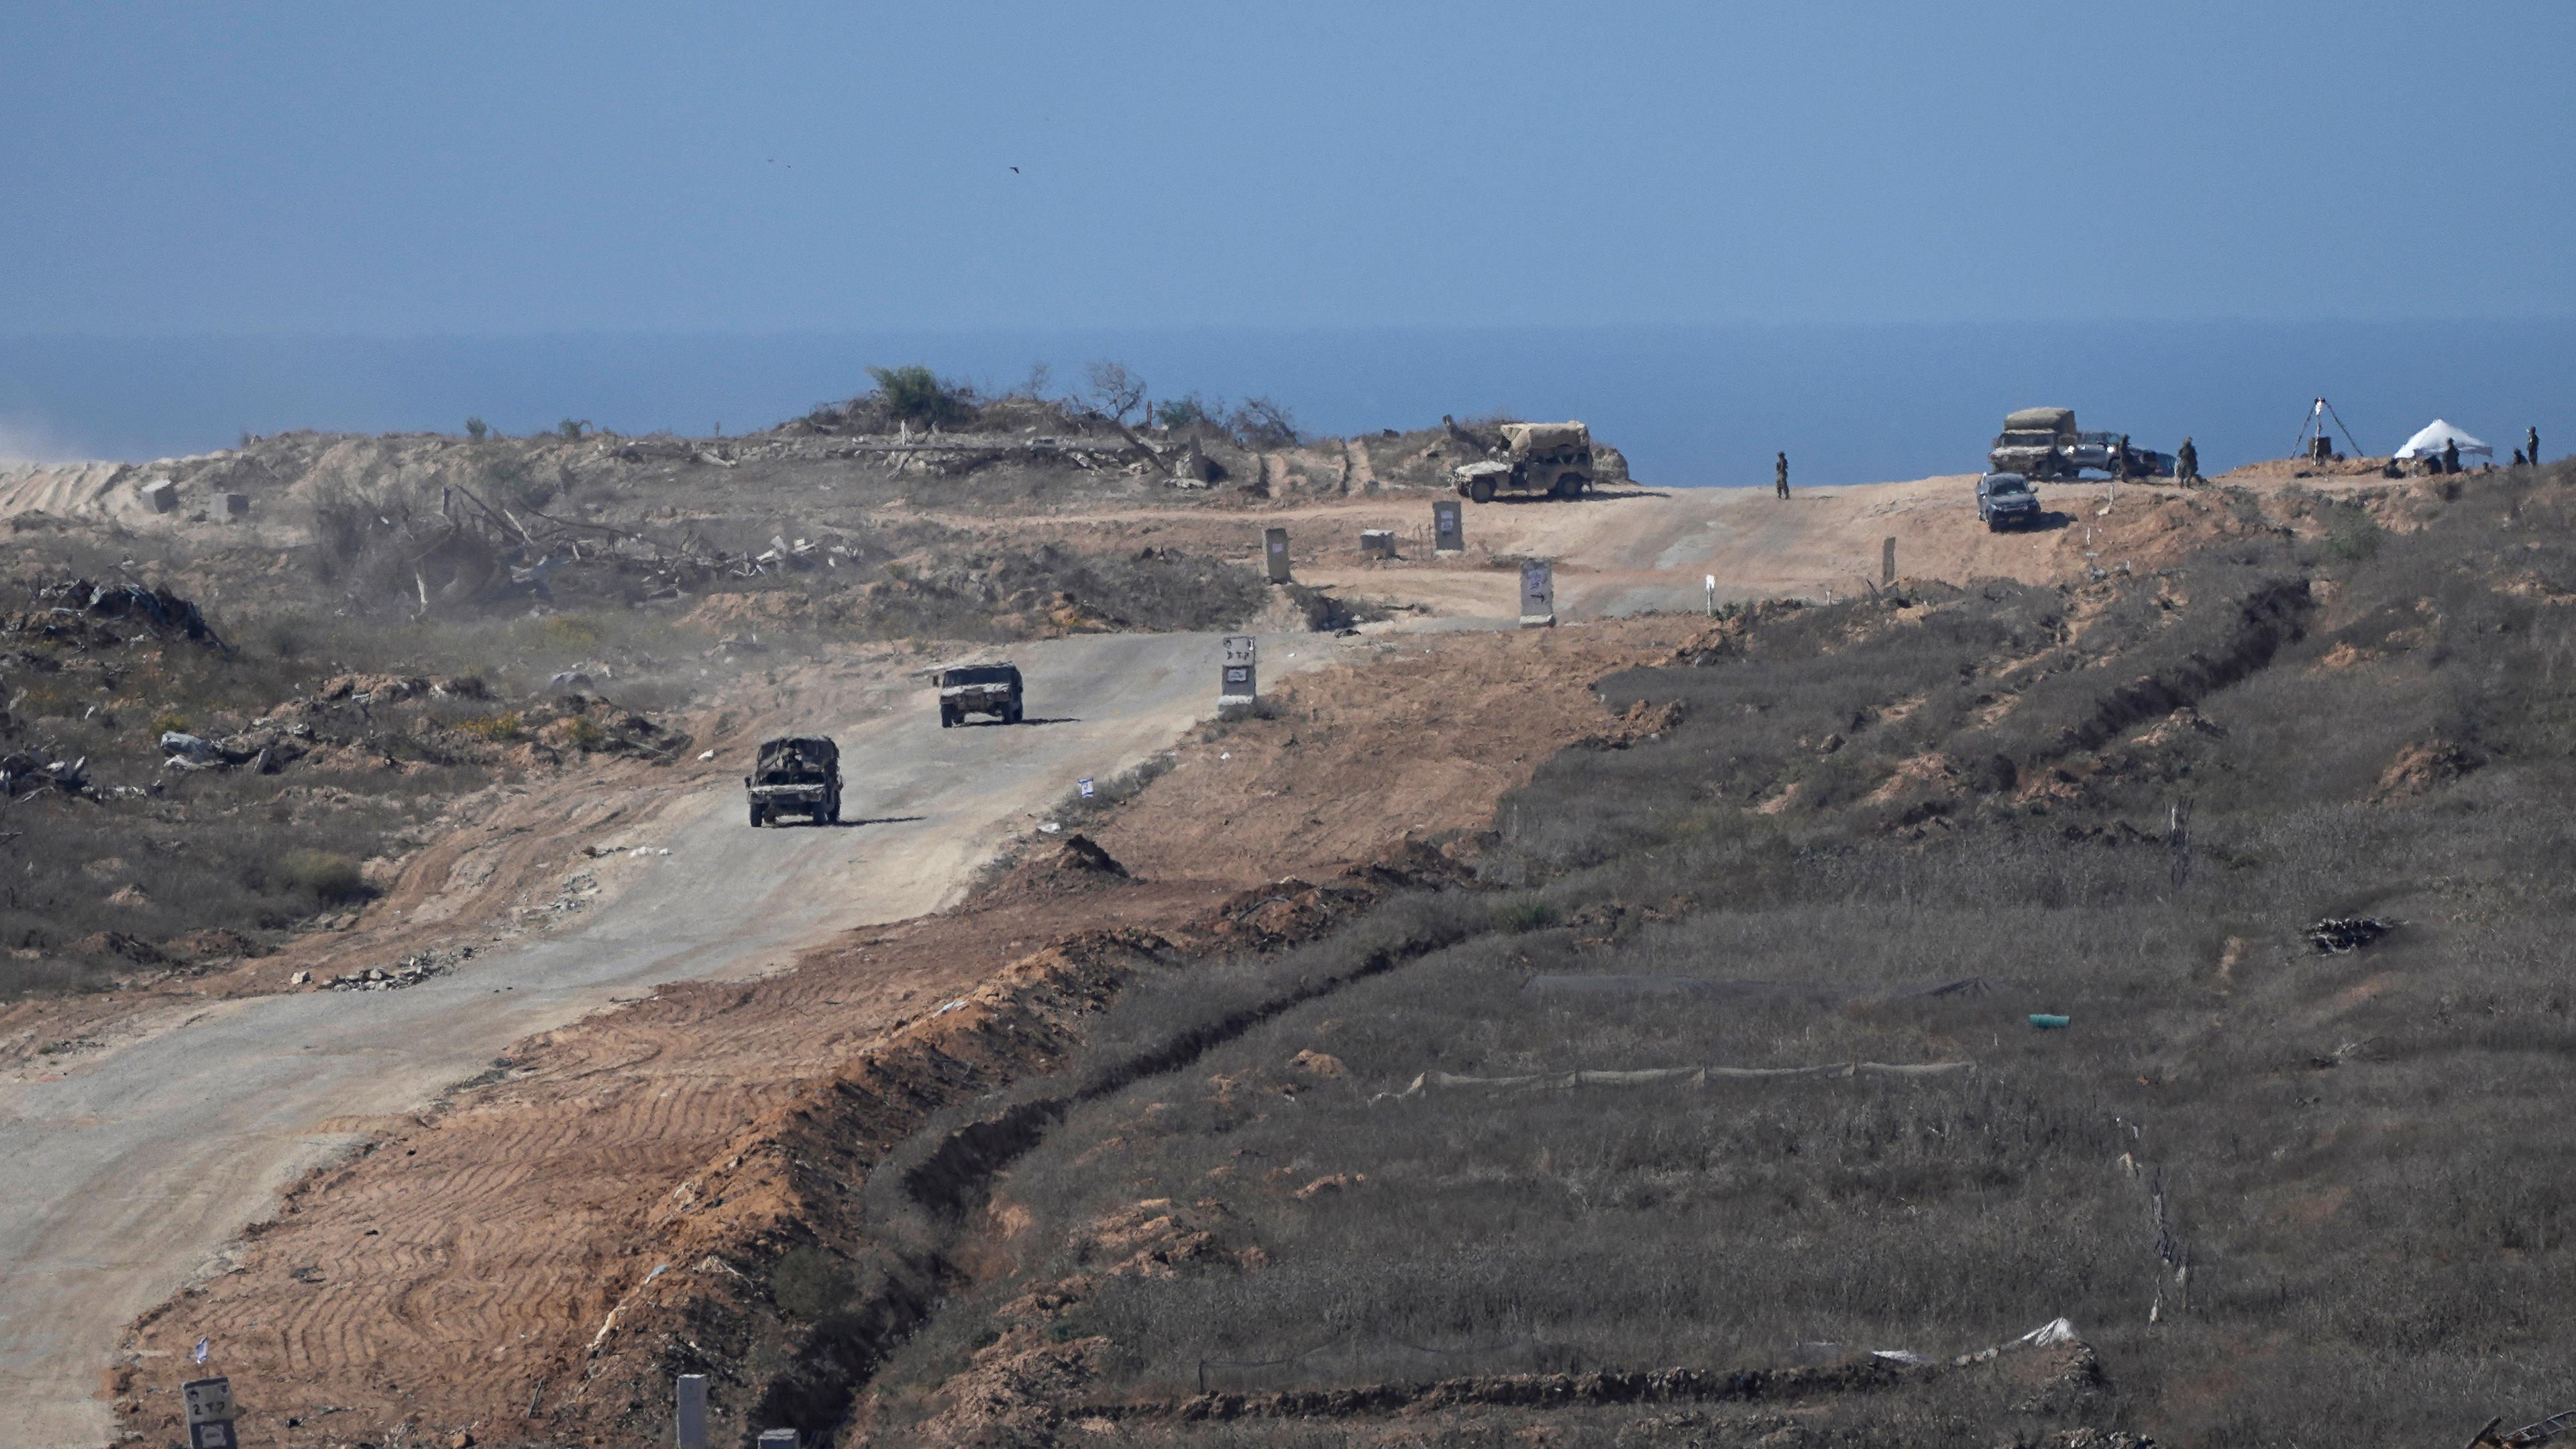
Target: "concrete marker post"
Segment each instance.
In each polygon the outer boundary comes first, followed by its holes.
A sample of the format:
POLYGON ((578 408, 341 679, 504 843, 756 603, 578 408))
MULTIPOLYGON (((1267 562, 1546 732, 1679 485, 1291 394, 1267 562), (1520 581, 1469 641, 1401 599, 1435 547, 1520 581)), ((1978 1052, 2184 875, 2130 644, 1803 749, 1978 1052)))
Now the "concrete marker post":
POLYGON ((1397 557, 1396 539, 1393 530, 1381 529, 1364 529, 1361 533, 1360 553, 1363 559, 1375 559, 1392 560, 1397 557))
POLYGON ((1883 539, 1881 564, 1882 586, 1890 586, 1896 581, 1896 554, 1897 540, 1893 535, 1883 539))
POLYGON ((1229 636, 1225 639, 1218 704, 1220 708, 1252 705, 1257 698, 1256 656, 1258 640, 1253 636, 1229 636))
POLYGON ((189 1449, 240 1449, 235 1428, 236 1415, 228 1377, 217 1376, 184 1382, 181 1387, 189 1438, 189 1449))
POLYGON ((1519 624, 1523 627, 1553 627, 1556 622, 1552 580, 1552 565, 1544 561, 1532 561, 1523 563, 1521 571, 1521 596, 1519 624))
POLYGON ((1268 580, 1273 584, 1285 584, 1291 582, 1288 530, 1283 527, 1265 528, 1265 548, 1268 580))
POLYGON ((675 1387, 675 1425, 677 1449, 709 1449, 707 1422, 707 1376, 700 1374, 685 1374, 677 1377, 675 1387))
POLYGON ((1715 595, 1716 581, 1713 574, 1704 575, 1706 592, 1707 612, 1710 617, 1716 617, 1716 602, 1715 595))
POLYGON ((1433 501, 1434 543, 1434 555, 1462 553, 1464 549, 1463 534, 1462 503, 1453 498, 1433 501))

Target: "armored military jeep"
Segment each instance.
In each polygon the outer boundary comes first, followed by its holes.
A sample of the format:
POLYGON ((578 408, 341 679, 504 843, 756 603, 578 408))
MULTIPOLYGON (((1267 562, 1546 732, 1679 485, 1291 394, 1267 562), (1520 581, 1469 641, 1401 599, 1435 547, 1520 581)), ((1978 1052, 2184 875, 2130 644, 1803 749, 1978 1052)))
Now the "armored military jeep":
POLYGON ((1576 499, 1594 481, 1594 457, 1587 426, 1581 423, 1502 423, 1503 456, 1460 466, 1452 471, 1455 490, 1476 503, 1490 502, 1500 492, 1538 493, 1561 499, 1576 499))
POLYGON ((997 664, 954 667, 943 670, 937 678, 941 727, 950 728, 962 723, 967 714, 988 714, 1004 725, 1020 723, 1023 717, 1023 680, 1016 667, 1006 662, 997 664))
POLYGON ((766 741, 759 746, 753 773, 745 779, 749 795, 749 823, 757 829, 781 814, 801 814, 814 824, 837 823, 840 817, 841 791, 837 745, 826 737, 789 737, 766 741))

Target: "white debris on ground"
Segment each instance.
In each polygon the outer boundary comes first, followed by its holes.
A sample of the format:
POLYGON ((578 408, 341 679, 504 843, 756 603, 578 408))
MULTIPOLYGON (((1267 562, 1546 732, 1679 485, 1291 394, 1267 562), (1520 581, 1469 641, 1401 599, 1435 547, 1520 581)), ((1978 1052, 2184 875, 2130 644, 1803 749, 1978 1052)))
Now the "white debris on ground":
POLYGON ((339 991, 373 991, 402 989, 443 973, 476 955, 476 948, 468 945, 438 951, 417 953, 408 957, 391 969, 373 968, 320 978, 315 984, 324 989, 339 991))

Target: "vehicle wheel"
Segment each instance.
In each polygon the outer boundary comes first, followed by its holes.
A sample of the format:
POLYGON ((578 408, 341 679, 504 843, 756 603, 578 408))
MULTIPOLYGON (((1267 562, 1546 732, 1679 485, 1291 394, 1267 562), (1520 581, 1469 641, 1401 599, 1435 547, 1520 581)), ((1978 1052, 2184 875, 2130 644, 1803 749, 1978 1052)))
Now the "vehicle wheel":
POLYGON ((1024 719, 1024 704, 1015 701, 1010 707, 1007 719, 1008 723, 1015 725, 1022 723, 1024 719))
POLYGON ((1469 484, 1469 496, 1472 501, 1481 504, 1490 503, 1494 497, 1494 488, 1490 479, 1478 478, 1469 484))
POLYGON ((841 802, 836 794, 827 800, 822 819, 823 823, 837 825, 841 818, 841 802))
POLYGON ((765 819, 762 807, 757 803, 752 803, 749 808, 749 823, 752 828, 759 828, 763 826, 765 819))
POLYGON ((943 706, 940 713, 940 722, 943 729, 953 728, 957 722, 956 715, 950 710, 943 706))

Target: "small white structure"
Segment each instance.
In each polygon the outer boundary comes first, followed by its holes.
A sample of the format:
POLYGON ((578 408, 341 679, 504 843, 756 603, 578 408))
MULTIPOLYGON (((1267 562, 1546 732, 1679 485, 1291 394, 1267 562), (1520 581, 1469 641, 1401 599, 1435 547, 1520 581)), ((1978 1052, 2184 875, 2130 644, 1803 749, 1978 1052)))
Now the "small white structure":
POLYGON ((2455 444, 2461 456, 2480 456, 2493 461, 2492 447, 2444 420, 2437 419, 2408 440, 2394 456, 2401 459, 2408 459, 2441 455, 2448 444, 2455 444))

